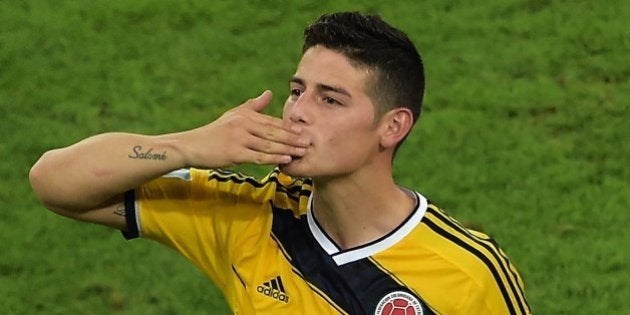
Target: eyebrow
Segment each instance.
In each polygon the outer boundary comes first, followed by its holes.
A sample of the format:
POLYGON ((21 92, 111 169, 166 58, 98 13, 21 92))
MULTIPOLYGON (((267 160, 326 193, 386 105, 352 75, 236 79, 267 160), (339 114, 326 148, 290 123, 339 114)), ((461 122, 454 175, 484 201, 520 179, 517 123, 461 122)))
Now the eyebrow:
MULTIPOLYGON (((316 83, 316 88, 321 91, 330 91, 345 95, 346 96, 352 99, 352 95, 345 89, 341 87, 337 86, 333 86, 325 84, 318 83, 317 85, 316 83)), ((296 83, 302 85, 306 85, 304 80, 298 77, 294 77, 289 81, 292 83, 296 83)))

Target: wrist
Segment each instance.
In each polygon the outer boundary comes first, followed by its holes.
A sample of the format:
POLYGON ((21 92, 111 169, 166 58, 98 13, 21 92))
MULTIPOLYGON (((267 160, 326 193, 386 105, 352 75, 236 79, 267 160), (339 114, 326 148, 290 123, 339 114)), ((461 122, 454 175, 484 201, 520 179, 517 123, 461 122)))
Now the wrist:
POLYGON ((157 146, 163 149, 156 158, 163 160, 173 167, 171 169, 178 169, 187 167, 191 166, 189 160, 186 156, 186 150, 183 141, 175 134, 166 134, 168 135, 157 136, 156 138, 157 146))

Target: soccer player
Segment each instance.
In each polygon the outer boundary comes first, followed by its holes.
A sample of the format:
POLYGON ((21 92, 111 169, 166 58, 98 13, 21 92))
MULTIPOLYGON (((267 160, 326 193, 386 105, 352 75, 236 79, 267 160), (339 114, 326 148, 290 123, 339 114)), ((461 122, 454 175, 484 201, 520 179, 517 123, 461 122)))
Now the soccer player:
POLYGON ((45 206, 58 214, 119 229, 128 238, 140 237, 155 240, 180 252, 215 282, 236 314, 525 314, 531 312, 525 300, 521 277, 495 241, 482 233, 465 228, 417 191, 397 185, 392 176, 392 164, 396 151, 419 117, 424 91, 423 65, 417 50, 405 34, 373 15, 346 12, 324 15, 304 30, 303 54, 293 77, 289 79, 290 91, 281 119, 261 114, 273 96, 267 91, 231 110, 213 122, 199 128, 155 136, 124 133, 105 133, 44 154, 31 170, 30 179, 34 191, 45 206), (261 180, 222 169, 244 163, 278 166, 261 180))

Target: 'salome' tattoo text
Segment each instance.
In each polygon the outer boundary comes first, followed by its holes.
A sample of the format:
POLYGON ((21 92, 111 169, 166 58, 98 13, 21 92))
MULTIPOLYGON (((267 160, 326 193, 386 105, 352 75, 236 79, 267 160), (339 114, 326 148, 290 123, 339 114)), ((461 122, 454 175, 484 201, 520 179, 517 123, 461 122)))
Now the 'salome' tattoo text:
POLYGON ((153 153, 153 148, 149 148, 146 152, 143 152, 143 147, 139 145, 137 145, 133 147, 133 154, 128 155, 129 158, 134 159, 158 160, 166 160, 167 158, 166 151, 162 152, 161 154, 159 153, 153 153))

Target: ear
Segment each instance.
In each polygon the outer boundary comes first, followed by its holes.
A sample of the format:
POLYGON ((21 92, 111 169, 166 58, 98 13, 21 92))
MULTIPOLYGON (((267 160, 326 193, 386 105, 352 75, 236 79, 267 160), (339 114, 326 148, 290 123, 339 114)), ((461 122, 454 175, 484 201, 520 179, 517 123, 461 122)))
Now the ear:
POLYGON ((413 124, 413 115, 410 109, 403 107, 399 107, 391 110, 384 114, 380 122, 380 146, 384 149, 395 148, 398 143, 403 140, 410 131, 413 124))

